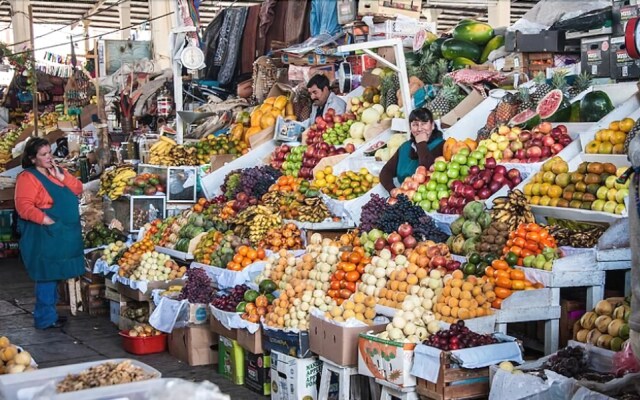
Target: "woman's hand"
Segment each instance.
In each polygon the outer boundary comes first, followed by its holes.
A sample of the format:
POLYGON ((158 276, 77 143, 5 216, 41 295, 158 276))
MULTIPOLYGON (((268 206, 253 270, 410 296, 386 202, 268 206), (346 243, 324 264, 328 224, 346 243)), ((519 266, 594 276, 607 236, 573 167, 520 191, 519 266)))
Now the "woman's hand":
POLYGON ((44 219, 43 220, 43 225, 51 225, 55 223, 56 222, 49 217, 50 216, 45 215, 44 219))
POLYGON ((54 177, 58 180, 62 182, 64 180, 65 176, 63 170, 59 167, 52 161, 52 168, 48 169, 49 174, 54 177))
POLYGON ((416 143, 427 142, 429 137, 430 136, 426 133, 420 133, 416 135, 415 134, 415 139, 416 143))

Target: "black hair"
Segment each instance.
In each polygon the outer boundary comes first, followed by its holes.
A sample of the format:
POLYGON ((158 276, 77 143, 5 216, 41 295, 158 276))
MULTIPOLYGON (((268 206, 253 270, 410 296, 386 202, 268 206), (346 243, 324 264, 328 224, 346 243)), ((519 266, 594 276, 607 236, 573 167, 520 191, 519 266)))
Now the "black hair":
POLYGON ((328 78, 324 75, 322 74, 316 74, 309 80, 306 87, 309 89, 310 88, 315 85, 319 88, 317 89, 324 90, 325 87, 326 88, 330 90, 330 82, 328 78))
POLYGON ((30 138, 25 147, 21 163, 23 170, 35 166, 35 165, 32 159, 36 157, 38 152, 42 147, 51 145, 46 139, 40 138, 30 138))
MULTIPOLYGON (((436 139, 443 137, 443 133, 439 130, 437 125, 435 123, 432 112, 425 108, 417 108, 412 110, 409 116, 409 123, 416 121, 423 122, 433 122, 433 130, 428 142, 431 142, 436 139)), ((415 137, 410 133, 410 140, 415 141, 415 137)))

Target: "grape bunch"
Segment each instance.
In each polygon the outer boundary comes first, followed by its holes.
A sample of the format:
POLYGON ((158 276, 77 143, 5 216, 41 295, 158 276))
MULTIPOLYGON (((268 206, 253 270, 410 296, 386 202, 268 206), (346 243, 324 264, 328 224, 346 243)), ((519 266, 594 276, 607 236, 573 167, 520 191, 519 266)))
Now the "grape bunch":
POLYGON ((398 230, 399 226, 406 222, 414 228, 414 236, 419 240, 432 240, 436 242, 446 241, 447 236, 437 228, 432 218, 425 214, 424 210, 420 207, 412 203, 406 196, 401 194, 399 195, 395 204, 387 205, 380 215, 375 226, 386 233, 391 233, 398 230))
POLYGON ((197 304, 195 303, 208 304, 213 300, 215 294, 212 285, 212 281, 203 268, 191 268, 186 272, 187 280, 178 298, 180 300, 188 300, 190 303, 197 304))
POLYGON ((464 320, 458 320, 457 323, 451 324, 449 330, 442 330, 432 335, 427 340, 423 341, 425 345, 437 348, 445 351, 476 347, 493 344, 497 343, 497 339, 491 335, 483 334, 479 334, 470 330, 465 325, 464 320))
POLYGON ((360 224, 360 230, 364 232, 370 231, 378 226, 378 220, 380 215, 382 215, 387 206, 386 200, 377 194, 372 194, 370 199, 362 208, 360 224))
POLYGON ((262 166, 258 167, 255 167, 242 170, 241 179, 240 177, 241 184, 240 184, 242 191, 251 197, 261 198, 276 181, 282 175, 280 171, 270 166, 262 166))
POLYGON ((241 170, 235 170, 226 175, 221 189, 225 196, 226 200, 234 199, 240 185, 241 170))

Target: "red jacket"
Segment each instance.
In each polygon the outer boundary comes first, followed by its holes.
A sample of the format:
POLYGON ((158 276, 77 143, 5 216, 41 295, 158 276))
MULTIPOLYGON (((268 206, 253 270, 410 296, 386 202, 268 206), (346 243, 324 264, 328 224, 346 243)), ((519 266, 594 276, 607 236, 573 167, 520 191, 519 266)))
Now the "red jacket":
MULTIPOLYGON (((15 195, 14 195, 16 210, 21 218, 38 224, 42 224, 45 216, 43 209, 50 209, 53 205, 53 200, 41 183, 34 175, 28 172, 25 172, 18 175, 16 182, 15 195)), ((65 177, 62 182, 51 176, 45 175, 55 184, 68 187, 75 195, 80 195, 83 190, 83 183, 67 171, 63 169, 65 177)))

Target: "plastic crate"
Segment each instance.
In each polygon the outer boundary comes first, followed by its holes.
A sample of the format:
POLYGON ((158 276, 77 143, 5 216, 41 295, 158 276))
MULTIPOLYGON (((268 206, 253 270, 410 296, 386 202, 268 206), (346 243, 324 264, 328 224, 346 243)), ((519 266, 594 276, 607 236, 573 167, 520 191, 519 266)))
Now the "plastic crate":
POLYGON ((145 337, 131 337, 124 331, 120 331, 119 334, 122 338, 123 349, 129 353, 140 355, 159 353, 163 352, 167 350, 167 334, 163 334, 155 336, 145 337))

